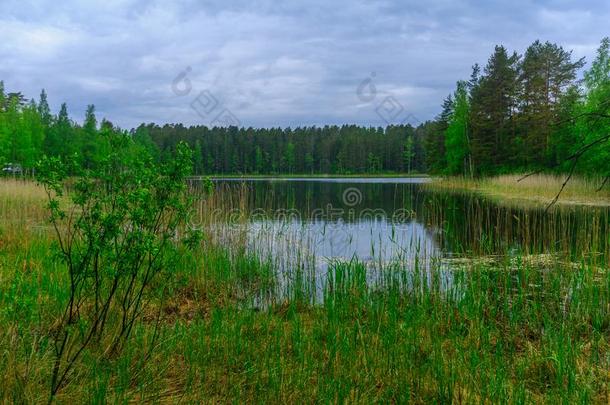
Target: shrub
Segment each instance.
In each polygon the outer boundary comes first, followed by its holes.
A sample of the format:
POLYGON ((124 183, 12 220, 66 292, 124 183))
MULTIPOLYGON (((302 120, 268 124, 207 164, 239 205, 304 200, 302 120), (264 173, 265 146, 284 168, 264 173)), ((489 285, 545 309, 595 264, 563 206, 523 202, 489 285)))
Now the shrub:
MULTIPOLYGON (((57 241, 58 257, 64 262, 69 282, 65 306, 51 333, 55 351, 51 385, 51 400, 66 381, 79 357, 94 345, 100 357, 116 354, 124 344, 155 293, 153 285, 161 277, 171 273, 181 239, 178 232, 188 220, 192 206, 188 196, 186 178, 192 170, 191 150, 184 144, 178 145, 174 160, 159 166, 148 156, 133 152, 129 138, 121 136, 112 140, 112 151, 96 169, 84 170, 57 158, 44 158, 38 166, 38 179, 47 192, 50 221, 54 228, 57 241), (68 179, 67 173, 76 173, 76 178, 68 179)), ((193 243, 192 233, 188 232, 184 234, 193 243)))

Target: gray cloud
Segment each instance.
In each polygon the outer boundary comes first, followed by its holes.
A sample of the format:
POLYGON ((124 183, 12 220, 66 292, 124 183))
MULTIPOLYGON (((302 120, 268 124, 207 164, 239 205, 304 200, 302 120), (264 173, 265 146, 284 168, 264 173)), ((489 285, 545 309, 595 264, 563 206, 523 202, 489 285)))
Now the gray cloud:
POLYGON ((4 0, 0 6, 0 76, 10 90, 20 90, 29 96, 36 96, 42 87, 47 89, 54 110, 65 100, 74 118, 81 120, 86 104, 95 103, 99 114, 128 129, 142 122, 209 124, 190 108, 190 102, 206 88, 246 126, 288 126, 342 123, 383 125, 374 108, 385 96, 392 95, 410 112, 422 120, 431 118, 438 112, 441 101, 452 90, 456 80, 468 77, 472 63, 484 64, 494 45, 500 43, 521 53, 535 39, 555 41, 590 61, 601 38, 609 34, 610 4, 604 0, 572 2, 562 0, 537 2, 516 0, 510 2, 430 0, 426 2, 402 1, 244 1, 174 1, 106 0, 102 2, 4 0), (172 80, 188 67, 193 90, 188 96, 178 96, 171 91, 172 80), (372 75, 378 98, 368 104, 356 96, 357 85, 372 75))

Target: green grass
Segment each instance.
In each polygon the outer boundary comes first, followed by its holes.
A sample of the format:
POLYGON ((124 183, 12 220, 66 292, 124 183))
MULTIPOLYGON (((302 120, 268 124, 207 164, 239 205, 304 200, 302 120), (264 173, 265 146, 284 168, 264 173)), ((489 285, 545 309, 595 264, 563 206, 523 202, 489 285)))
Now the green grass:
MULTIPOLYGON (((290 297, 265 300, 265 305, 252 305, 274 285, 272 265, 241 249, 218 245, 207 240, 196 253, 183 255, 179 272, 163 282, 170 295, 164 301, 154 302, 120 356, 100 356, 93 347, 80 361, 73 376, 57 397, 59 403, 88 402, 254 402, 283 403, 305 402, 526 403, 605 403, 609 400, 610 279, 606 267, 592 266, 584 259, 576 266, 553 262, 543 271, 521 254, 489 264, 475 262, 452 273, 451 284, 444 283, 436 266, 430 274, 418 266, 387 265, 373 284, 367 282, 368 267, 356 261, 332 263, 319 306, 301 298, 312 292, 294 285, 290 297), (154 319, 159 308, 163 314, 157 340, 154 319)), ((7 193, 0 193, 0 207, 11 207, 1 213, 0 262, 0 403, 38 403, 47 401, 52 360, 49 333, 62 307, 67 282, 62 267, 50 253, 53 240, 37 222, 43 218, 37 197, 16 205, 7 202, 15 197, 17 185, 10 186, 7 193), (14 217, 23 218, 23 222, 7 221, 14 217), (16 215, 20 209, 29 214, 16 215)))

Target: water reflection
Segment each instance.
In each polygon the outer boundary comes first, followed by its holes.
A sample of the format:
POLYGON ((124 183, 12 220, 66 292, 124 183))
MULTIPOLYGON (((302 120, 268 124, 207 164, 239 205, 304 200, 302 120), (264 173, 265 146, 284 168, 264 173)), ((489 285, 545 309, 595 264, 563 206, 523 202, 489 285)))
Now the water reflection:
POLYGON ((383 277, 384 268, 397 265, 422 272, 429 281, 431 272, 442 279, 444 285, 452 284, 451 269, 459 268, 467 260, 477 259, 484 264, 504 257, 505 263, 513 263, 515 258, 548 263, 547 257, 561 256, 563 261, 574 262, 585 259, 594 264, 607 268, 609 264, 609 211, 605 208, 559 206, 547 213, 543 206, 526 208, 510 205, 472 194, 438 192, 425 185, 427 179, 325 179, 256 179, 246 180, 226 179, 216 180, 218 189, 237 190, 246 186, 247 203, 238 199, 240 212, 246 209, 249 215, 246 236, 248 246, 260 256, 271 260, 280 273, 280 284, 286 286, 307 279, 313 289, 321 292, 329 262, 356 259, 365 263, 371 270, 366 277, 383 277))
POLYGON ((347 222, 340 220, 334 222, 318 220, 312 221, 288 221, 276 220, 252 222, 249 228, 250 242, 258 252, 285 252, 296 251, 324 262, 339 258, 349 260, 353 258, 367 262, 396 260, 411 261, 418 257, 429 257, 438 256, 440 252, 433 237, 424 225, 414 221, 406 223, 395 224, 390 221, 378 219, 347 222))
POLYGON ((561 253, 574 258, 585 255, 607 258, 609 239, 609 212, 607 208, 559 206, 547 213, 543 206, 527 208, 507 205, 477 195, 437 192, 425 186, 426 179, 363 178, 359 179, 264 179, 258 178, 247 180, 227 179, 217 180, 219 187, 237 188, 245 186, 249 189, 247 206, 253 225, 252 233, 260 237, 262 229, 298 233, 316 256, 324 258, 351 258, 355 256, 363 260, 381 259, 386 260, 397 255, 408 257, 417 254, 427 257, 442 255, 446 257, 459 256, 503 255, 513 252, 529 254, 561 253))

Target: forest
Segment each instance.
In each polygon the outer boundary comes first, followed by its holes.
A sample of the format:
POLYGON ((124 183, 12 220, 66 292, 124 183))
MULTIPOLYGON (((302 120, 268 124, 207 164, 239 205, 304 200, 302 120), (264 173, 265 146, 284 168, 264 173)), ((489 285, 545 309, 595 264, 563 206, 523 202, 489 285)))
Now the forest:
POLYGON ((425 138, 428 171, 452 174, 484 175, 545 169, 563 172, 572 170, 571 165, 578 163, 582 167, 574 168, 580 172, 607 175, 610 168, 610 149, 607 144, 594 148, 586 159, 574 159, 572 155, 581 153, 581 149, 589 145, 601 145, 610 128, 610 39, 604 38, 591 65, 579 78, 585 59, 574 60, 571 52, 555 44, 537 41, 530 45, 523 54, 511 53, 503 46, 497 46, 483 70, 475 63, 469 81, 458 81, 454 93, 445 98, 442 111, 425 138))
POLYGON ((128 131, 120 129, 105 119, 98 122, 93 104, 87 107, 82 124, 71 120, 65 102, 57 114, 52 114, 44 89, 38 100, 28 99, 20 92, 8 92, 0 81, 0 165, 20 165, 27 173, 42 156, 75 156, 83 167, 94 167, 108 154, 108 134, 121 133, 129 135, 137 146, 145 149, 159 161, 169 160, 180 141, 186 141, 194 151, 194 173, 198 175, 229 174, 346 174, 421 173, 476 176, 542 170, 561 172, 572 170, 581 173, 607 176, 610 172, 610 147, 605 141, 610 128, 610 40, 606 38, 601 41, 594 60, 586 68, 584 58, 576 60, 570 51, 555 43, 535 41, 521 54, 497 45, 484 68, 474 63, 470 79, 457 81, 456 88, 443 102, 438 116, 414 128, 409 125, 392 125, 385 127, 365 127, 354 125, 284 128, 247 128, 144 124, 128 131), (592 142, 595 146, 586 151, 586 159, 573 159, 573 155, 592 142))

